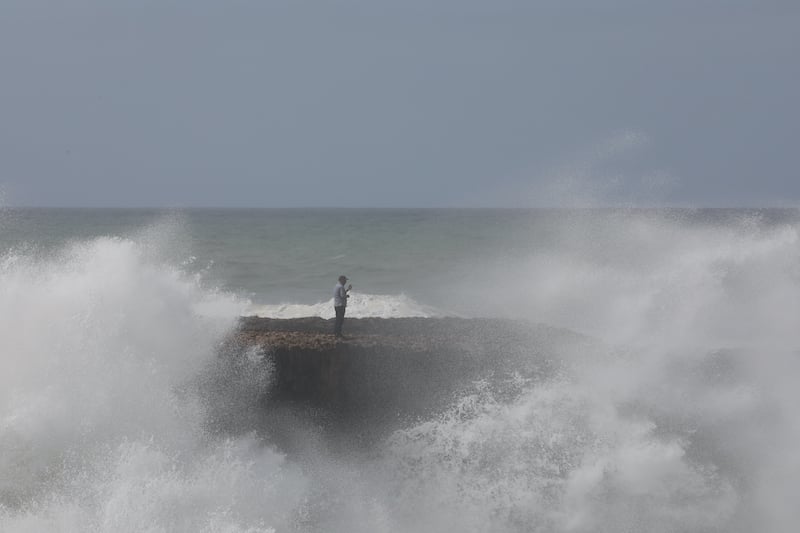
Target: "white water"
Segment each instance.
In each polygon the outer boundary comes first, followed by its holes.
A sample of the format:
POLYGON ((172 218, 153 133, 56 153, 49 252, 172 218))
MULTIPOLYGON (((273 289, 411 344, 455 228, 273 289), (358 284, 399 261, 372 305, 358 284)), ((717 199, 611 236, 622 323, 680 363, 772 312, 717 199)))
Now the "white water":
MULTIPOLYGON (((528 261, 482 265, 483 284, 470 286, 485 313, 531 319, 590 333, 600 341, 583 353, 543 354, 563 361, 562 371, 538 383, 511 378, 501 391, 480 383, 443 414, 398 431, 367 457, 340 457, 318 448, 290 460, 252 436, 220 437, 207 432, 208 405, 195 379, 207 372, 218 343, 247 305, 208 288, 164 259, 164 244, 152 241, 159 228, 140 239, 98 239, 75 244, 45 258, 30 251, 11 251, 1 258, 0 280, 0 531, 387 531, 698 532, 791 532, 800 520, 794 497, 800 490, 800 394, 797 390, 800 304, 800 246, 796 226, 763 226, 755 219, 724 227, 701 227, 639 219, 623 221, 587 238, 578 227, 565 232, 563 247, 535 250, 528 261)), ((378 316, 406 313, 422 305, 399 298, 378 316)), ((295 316, 289 307, 264 311, 271 316, 295 316)), ((361 307, 375 314, 375 297, 366 296, 361 307)), ((270 376, 253 371, 254 391, 270 376)), ((355 296, 350 316, 357 316, 360 300, 355 296)), ((324 316, 331 304, 322 303, 315 314, 324 316)))
MULTIPOLYGON (((363 318, 370 317, 387 318, 410 317, 429 317, 442 316, 444 313, 430 306, 426 306, 405 295, 385 295, 365 294, 352 291, 347 306, 347 318, 363 318)), ((285 319, 307 317, 320 317, 324 319, 334 318, 333 297, 329 301, 309 305, 288 303, 272 305, 251 305, 247 307, 243 314, 249 316, 254 316, 285 319)))
POLYGON ((697 228, 679 222, 650 221, 634 217, 603 229, 606 239, 584 227, 565 230, 562 249, 540 250, 526 262, 485 269, 485 284, 478 297, 486 311, 514 317, 523 316, 588 332, 606 344, 584 353, 561 354, 564 372, 542 384, 521 385, 513 401, 499 400, 492 391, 480 388, 439 418, 396 433, 386 452, 395 489, 406 503, 404 517, 411 531, 463 530, 474 531, 510 531, 789 532, 797 529, 800 518, 795 496, 800 490, 800 393, 795 382, 800 372, 800 243, 796 225, 763 226, 758 219, 744 218, 729 226, 697 228))
POLYGON ((209 437, 203 429, 203 410, 200 399, 193 393, 192 380, 211 360, 216 343, 232 324, 242 305, 230 298, 202 290, 195 281, 159 261, 153 248, 128 240, 100 239, 71 246, 57 256, 43 260, 12 252, 3 257, 0 277, 0 531, 268 531, 286 524, 303 488, 303 477, 277 453, 258 444, 253 438, 219 440, 209 437))

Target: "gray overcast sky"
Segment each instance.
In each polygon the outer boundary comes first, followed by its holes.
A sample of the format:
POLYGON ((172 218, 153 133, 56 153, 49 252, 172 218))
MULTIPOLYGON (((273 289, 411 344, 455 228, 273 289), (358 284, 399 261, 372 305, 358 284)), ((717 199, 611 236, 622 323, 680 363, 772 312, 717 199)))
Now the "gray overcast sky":
POLYGON ((6 205, 77 206, 229 206, 234 207, 367 206, 519 206, 584 204, 767 205, 800 203, 800 1, 676 0, 663 1, 585 0, 222 1, 192 0, 71 1, 3 0, 0 4, 0 188, 6 205))

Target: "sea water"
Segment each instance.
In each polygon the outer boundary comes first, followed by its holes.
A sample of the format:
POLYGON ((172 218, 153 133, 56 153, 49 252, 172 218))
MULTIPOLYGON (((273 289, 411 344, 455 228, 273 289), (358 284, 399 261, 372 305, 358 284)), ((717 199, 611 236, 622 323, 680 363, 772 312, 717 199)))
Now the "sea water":
MULTIPOLYGON (((795 531, 800 519, 800 420, 796 382, 800 369, 800 216, 793 210, 78 210, 8 208, 0 212, 0 531, 379 531, 706 532, 795 531), (329 449, 309 421, 304 446, 281 447, 269 427, 248 429, 247 415, 272 377, 259 352, 244 354, 236 381, 220 376, 218 348, 240 315, 332 317, 332 289, 341 273, 355 285, 347 316, 500 317, 565 328, 592 339, 581 352, 543 354, 561 363, 561 371, 534 381, 511 373, 493 384, 478 380, 445 409, 423 420, 407 421, 366 450, 329 449), (225 411, 243 419, 236 432, 212 431, 207 421, 219 402, 230 402, 225 411), (209 394, 209 382, 226 383, 225 395, 209 394)), ((542 357, 541 347, 530 346, 530 357, 542 357)))

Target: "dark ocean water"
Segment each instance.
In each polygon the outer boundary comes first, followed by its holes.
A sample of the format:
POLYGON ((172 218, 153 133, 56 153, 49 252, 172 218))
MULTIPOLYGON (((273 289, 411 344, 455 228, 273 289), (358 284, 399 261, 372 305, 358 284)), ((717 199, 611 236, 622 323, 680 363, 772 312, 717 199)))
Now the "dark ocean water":
MULTIPOLYGON (((793 532, 800 517, 791 497, 800 490, 800 420, 797 416, 800 332, 800 217, 797 210, 95 210, 3 209, 0 221, 0 531, 534 531, 793 532), (225 434, 207 432, 209 402, 197 380, 213 379, 218 344, 242 313, 282 317, 331 314, 331 291, 339 274, 349 275, 354 286, 350 316, 431 316, 504 317, 563 328, 591 339, 581 350, 566 350, 538 337, 512 348, 516 357, 545 358, 559 371, 534 379, 506 367, 465 385, 451 403, 424 420, 398 420, 396 429, 364 450, 330 449, 312 419, 294 418, 292 431, 303 436, 292 450, 275 445, 286 426, 225 434)), ((243 359, 252 369, 230 394, 230 402, 249 402, 247 392, 266 388, 271 376, 254 352, 243 359)))

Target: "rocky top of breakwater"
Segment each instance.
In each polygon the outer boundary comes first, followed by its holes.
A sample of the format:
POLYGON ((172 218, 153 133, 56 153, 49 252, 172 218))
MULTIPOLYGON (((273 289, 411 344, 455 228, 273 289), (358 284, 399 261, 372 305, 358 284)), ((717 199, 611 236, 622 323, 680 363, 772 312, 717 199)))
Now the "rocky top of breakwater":
MULTIPOLYGON (((349 352, 367 349, 396 349, 408 352, 428 352, 445 347, 474 346, 484 344, 487 339, 487 328, 498 334, 501 329, 508 330, 512 322, 488 319, 437 318, 363 318, 346 320, 345 337, 338 339, 332 335, 333 321, 315 317, 291 319, 277 319, 254 317, 242 317, 236 335, 238 341, 250 345, 266 346, 275 351, 288 351, 349 352)), ((500 339, 495 333, 492 337, 492 345, 500 339)))

